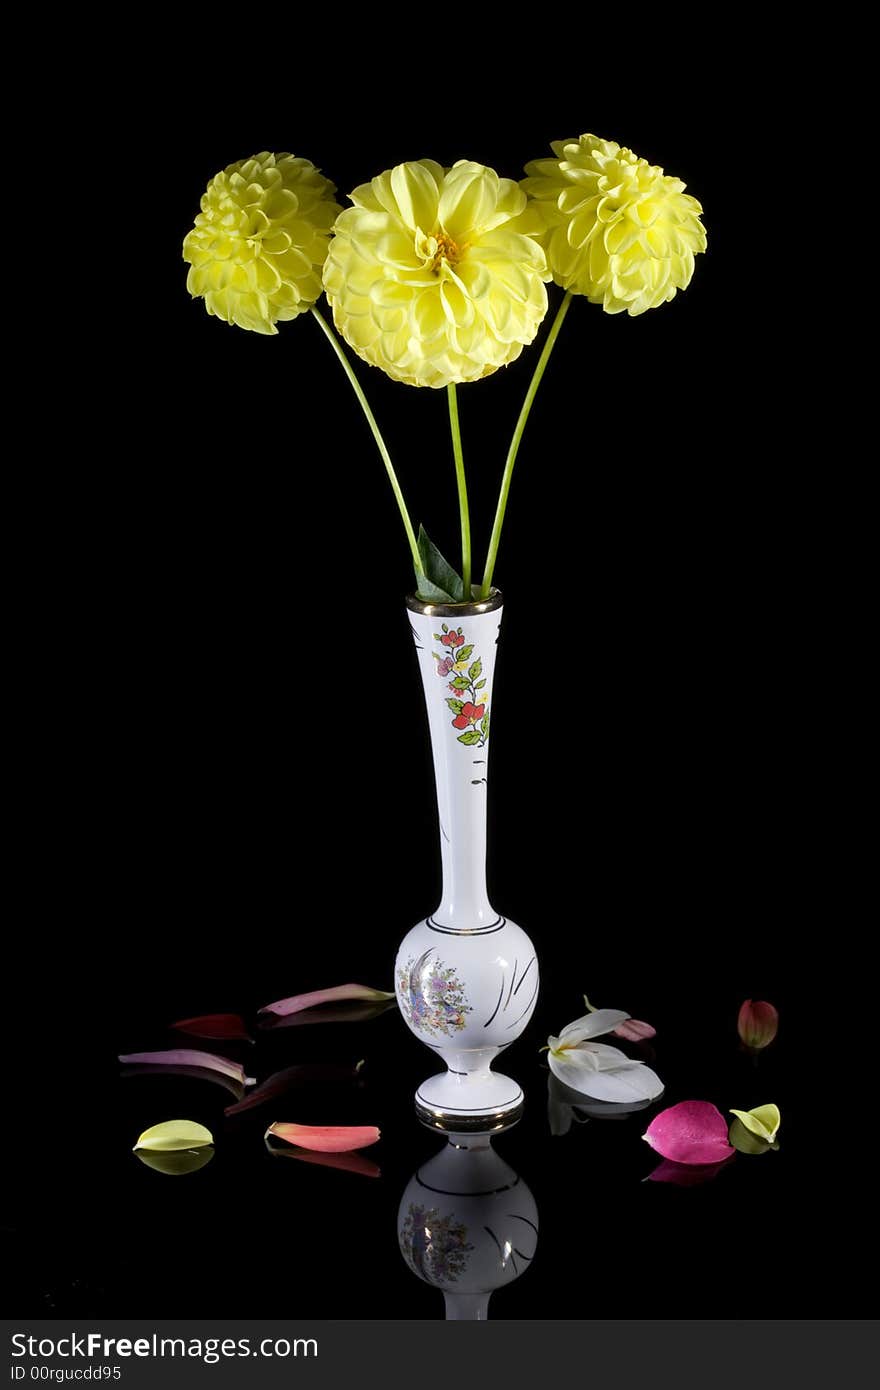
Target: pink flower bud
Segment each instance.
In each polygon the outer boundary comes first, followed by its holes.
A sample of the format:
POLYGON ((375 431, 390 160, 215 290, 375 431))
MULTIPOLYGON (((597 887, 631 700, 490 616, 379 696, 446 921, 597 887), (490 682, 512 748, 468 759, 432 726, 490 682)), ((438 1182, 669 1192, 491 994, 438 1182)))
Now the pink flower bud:
POLYGON ((738 1018, 738 1032, 741 1040, 748 1048, 761 1049, 769 1045, 776 1036, 778 1028, 778 1012, 773 1005, 765 1001, 745 1000, 741 1007, 738 1018))

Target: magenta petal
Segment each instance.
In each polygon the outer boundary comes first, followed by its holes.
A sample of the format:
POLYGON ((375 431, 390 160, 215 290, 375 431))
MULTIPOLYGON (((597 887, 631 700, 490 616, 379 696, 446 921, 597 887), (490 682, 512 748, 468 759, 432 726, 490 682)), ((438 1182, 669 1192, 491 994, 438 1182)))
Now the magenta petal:
POLYGON ((194 1036, 213 1039, 233 1039, 253 1042, 253 1038, 249 1034, 243 1019, 236 1014, 211 1014, 181 1020, 170 1025, 172 1029, 194 1036))
POLYGON ((702 1165, 715 1163, 732 1155, 735 1151, 728 1141, 728 1125, 716 1107, 706 1101, 684 1101, 662 1111, 655 1117, 642 1137, 664 1157, 678 1163, 702 1165))
POLYGON ((321 1004, 352 1000, 377 1002, 394 998, 393 992, 377 990, 360 984, 351 983, 297 995, 274 1002, 260 1009, 260 1014, 269 1013, 281 1016, 286 1016, 321 1004))
POLYGON ((645 1022, 631 1018, 626 1020, 613 1029, 613 1034, 623 1039, 633 1042, 639 1042, 647 1040, 656 1036, 656 1028, 645 1022))
POLYGON ((648 1176, 647 1181, 659 1182, 688 1187, 699 1185, 711 1180, 733 1160, 731 1156, 716 1163, 699 1165, 679 1163, 664 1159, 648 1176))

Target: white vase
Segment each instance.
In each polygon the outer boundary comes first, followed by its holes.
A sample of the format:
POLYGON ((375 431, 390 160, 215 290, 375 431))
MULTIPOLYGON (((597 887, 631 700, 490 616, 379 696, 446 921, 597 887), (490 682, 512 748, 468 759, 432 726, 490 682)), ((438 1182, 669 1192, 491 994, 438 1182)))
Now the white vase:
POLYGON ((398 1213, 398 1241, 403 1258, 420 1280, 443 1291, 447 1320, 486 1320, 490 1294, 521 1276, 534 1259, 538 1237, 538 1210, 528 1186, 492 1148, 488 1133, 451 1133, 438 1154, 414 1174, 404 1193, 398 1213))
POLYGON ((502 607, 502 596, 495 590, 487 601, 456 605, 431 605, 414 598, 406 599, 427 705, 435 774, 443 880, 442 899, 437 909, 408 933, 398 952, 395 974, 398 1002, 409 1027, 446 1065, 446 1070, 425 1080, 416 1092, 416 1106, 426 1118, 480 1127, 495 1120, 512 1118, 523 1106, 523 1092, 516 1082, 489 1069, 495 1057, 524 1031, 535 1006, 539 981, 538 964, 531 941, 520 927, 491 908, 486 883, 487 767, 490 721, 494 700, 494 670, 502 607))

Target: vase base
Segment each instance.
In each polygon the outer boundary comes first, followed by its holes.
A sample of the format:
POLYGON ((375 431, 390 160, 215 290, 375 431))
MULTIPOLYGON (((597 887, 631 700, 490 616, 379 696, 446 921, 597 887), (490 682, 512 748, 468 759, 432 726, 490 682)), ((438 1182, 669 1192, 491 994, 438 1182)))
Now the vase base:
POLYGON ((524 1105, 522 1088, 510 1078, 493 1072, 477 1076, 460 1077, 448 1071, 431 1077, 417 1089, 415 1103, 419 1118, 435 1127, 455 1129, 490 1129, 499 1124, 506 1127, 519 1117, 524 1105))

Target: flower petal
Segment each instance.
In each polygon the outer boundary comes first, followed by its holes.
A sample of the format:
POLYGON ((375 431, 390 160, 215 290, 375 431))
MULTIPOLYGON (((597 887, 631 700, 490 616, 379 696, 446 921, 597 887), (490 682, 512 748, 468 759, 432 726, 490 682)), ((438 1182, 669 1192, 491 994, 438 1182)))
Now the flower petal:
POLYGON ((120 1063, 195 1067, 215 1071, 228 1077, 243 1086, 250 1083, 241 1064, 215 1054, 193 1049, 173 1049, 167 1050, 118 1055, 118 1059, 120 1063))
POLYGON ((596 1037, 612 1031, 615 1027, 630 1017, 625 1011, 610 1009, 598 1009, 567 1025, 559 1035, 562 1040, 569 1043, 596 1037))
POLYGON ((656 1036, 656 1029, 648 1023, 638 1020, 629 1018, 613 1029, 614 1035, 632 1042, 639 1042, 647 1040, 656 1036))
POLYGON ((561 1054, 549 1053, 548 1060, 551 1071, 562 1083, 583 1095, 614 1103, 629 1103, 657 1098, 664 1089, 661 1079, 645 1064, 624 1059, 624 1065, 600 1069, 595 1066, 595 1057, 590 1061, 589 1054, 578 1049, 570 1049, 561 1054))
POLYGON ((250 1042, 255 1041, 251 1037, 242 1018, 234 1014, 211 1014, 178 1021, 170 1025, 172 1029, 197 1037, 220 1039, 238 1039, 250 1042))
POLYGON ((779 1109, 775 1104, 766 1104, 747 1112, 736 1109, 731 1109, 730 1113, 737 1117, 748 1131, 768 1143, 772 1143, 775 1139, 780 1125, 781 1117, 779 1109))
POLYGON ((718 1109, 711 1103, 703 1101, 684 1101, 666 1109, 656 1116, 642 1137, 661 1155, 678 1163, 693 1164, 711 1164, 731 1155, 734 1151, 728 1140, 728 1128, 718 1109))
POLYGON ((290 1144, 320 1152, 337 1153, 360 1149, 371 1145, 379 1141, 380 1131, 376 1126, 314 1126, 276 1122, 269 1126, 264 1137, 273 1136, 290 1144))
POLYGON ((274 1030, 304 1025, 366 1022, 378 1017, 389 1010, 398 1008, 395 996, 374 1002, 353 1000, 341 1002, 335 1005, 327 1004, 305 1009, 300 1012, 284 1016, 268 1013, 261 1015, 257 1026, 262 1030, 274 1030))
POLYGON ((262 1014, 271 1013, 281 1016, 287 1016, 321 1004, 352 1000, 376 1002, 395 999, 394 992, 384 991, 353 983, 347 984, 288 997, 265 1006, 258 1011, 262 1014))
POLYGON ((228 1116, 235 1115, 259 1106, 297 1086, 313 1083, 324 1083, 354 1079, 357 1074, 356 1068, 333 1064, 297 1064, 274 1073, 235 1104, 226 1108, 224 1113, 228 1116))
POLYGON ((153 1126, 143 1132, 138 1139, 132 1151, 153 1150, 167 1152, 177 1152, 204 1147, 213 1144, 213 1137, 208 1129, 200 1124, 186 1120, 174 1120, 163 1122, 153 1126))

